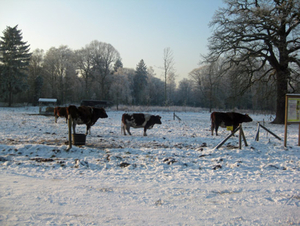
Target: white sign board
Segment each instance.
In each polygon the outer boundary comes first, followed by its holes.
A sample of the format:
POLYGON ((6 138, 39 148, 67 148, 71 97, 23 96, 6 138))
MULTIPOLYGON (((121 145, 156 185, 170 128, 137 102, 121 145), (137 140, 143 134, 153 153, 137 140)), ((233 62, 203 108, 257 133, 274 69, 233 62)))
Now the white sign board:
POLYGON ((286 148, 287 140, 287 129, 288 123, 299 123, 299 129, 298 142, 298 146, 300 146, 300 94, 286 94, 285 120, 285 128, 284 141, 284 145, 286 148))
POLYGON ((287 111, 288 111, 287 120, 289 122, 295 122, 299 123, 300 121, 300 98, 297 98, 292 96, 288 96, 287 111))

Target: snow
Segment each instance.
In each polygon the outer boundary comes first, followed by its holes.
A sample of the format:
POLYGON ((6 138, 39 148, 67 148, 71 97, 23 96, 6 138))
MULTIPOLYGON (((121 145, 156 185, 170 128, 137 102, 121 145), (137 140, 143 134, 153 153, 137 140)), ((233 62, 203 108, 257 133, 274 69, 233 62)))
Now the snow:
MULTIPOLYGON (((108 118, 99 120, 91 129, 92 134, 87 136, 85 146, 74 146, 68 152, 68 127, 63 118, 58 118, 58 123, 54 123, 54 117, 37 115, 38 108, 34 107, 24 108, 0 108, 0 225, 163 225, 300 225, 300 148, 298 144, 299 124, 288 125, 288 148, 283 147, 283 142, 260 128, 260 138, 258 142, 254 140, 258 121, 283 139, 284 135, 284 125, 275 125, 268 122, 270 116, 250 114, 254 121, 242 124, 248 145, 242 145, 242 149, 238 149, 238 136, 232 137, 218 149, 214 149, 230 132, 220 128, 218 136, 211 136, 209 112, 176 112, 183 121, 173 120, 173 112, 149 112, 162 117, 162 123, 147 131, 148 136, 144 138, 142 129, 132 129, 132 136, 121 135, 121 111, 107 110, 108 118)), ((85 126, 76 126, 80 133, 85 133, 85 126)))

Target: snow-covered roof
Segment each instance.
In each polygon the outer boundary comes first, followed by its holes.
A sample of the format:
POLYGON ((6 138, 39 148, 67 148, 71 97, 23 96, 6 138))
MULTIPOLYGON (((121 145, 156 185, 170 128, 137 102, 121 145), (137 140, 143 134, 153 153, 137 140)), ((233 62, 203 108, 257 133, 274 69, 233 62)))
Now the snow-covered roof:
POLYGON ((50 98, 39 98, 40 99, 37 101, 41 102, 57 102, 57 99, 52 98, 54 99, 50 98))

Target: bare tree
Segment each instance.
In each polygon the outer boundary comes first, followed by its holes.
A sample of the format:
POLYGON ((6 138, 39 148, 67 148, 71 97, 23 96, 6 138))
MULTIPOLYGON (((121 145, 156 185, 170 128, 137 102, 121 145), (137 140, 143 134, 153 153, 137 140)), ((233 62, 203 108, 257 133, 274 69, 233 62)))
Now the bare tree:
POLYGON ((177 100, 179 104, 184 106, 191 105, 192 103, 192 96, 193 98, 192 91, 193 81, 185 78, 179 82, 179 86, 177 92, 177 100))
POLYGON ((163 68, 164 72, 164 76, 165 88, 164 86, 165 92, 164 90, 165 105, 169 104, 168 103, 167 88, 167 84, 168 76, 169 74, 174 72, 174 64, 173 53, 170 47, 164 49, 164 56, 163 58, 164 64, 163 68))
POLYGON ((76 55, 77 63, 77 67, 79 71, 79 75, 83 78, 84 82, 84 98, 90 99, 91 97, 91 84, 93 80, 93 58, 92 51, 89 45, 85 47, 80 50, 75 51, 76 55))
POLYGON ((112 84, 110 88, 110 95, 111 99, 117 107, 117 111, 118 109, 119 104, 131 104, 132 98, 131 94, 132 92, 130 89, 130 81, 127 75, 134 74, 134 71, 119 67, 117 71, 112 75, 113 77, 114 82, 112 84))
POLYGON ((57 88, 57 84, 58 80, 56 70, 56 63, 57 59, 56 58, 57 50, 55 47, 51 47, 46 53, 44 58, 43 69, 44 70, 43 77, 45 81, 45 85, 44 89, 46 90, 45 95, 47 97, 53 97, 57 98, 58 93, 57 88))
POLYGON ((114 63, 118 60, 120 59, 120 54, 111 44, 100 42, 96 40, 91 42, 89 46, 91 49, 93 57, 93 75, 94 75, 97 82, 99 83, 100 87, 100 98, 104 99, 108 96, 109 88, 109 81, 108 77, 113 74, 114 68, 114 63))
POLYGON ((60 46, 59 48, 51 47, 47 52, 44 58, 44 67, 43 65, 44 73, 44 78, 50 85, 51 92, 50 97, 58 98, 61 103, 65 103, 66 99, 66 83, 69 82, 66 78, 67 74, 69 77, 71 73, 75 74, 75 63, 74 52, 66 46, 60 46), (73 70, 73 72, 70 71, 73 70))
POLYGON ((175 83, 176 74, 174 72, 170 72, 168 75, 167 80, 167 104, 174 104, 175 100, 176 82, 175 83))
MULTIPOLYGON (((199 95, 199 99, 203 99, 201 103, 210 108, 210 112, 212 108, 217 106, 218 102, 218 95, 221 91, 220 86, 220 74, 218 66, 218 62, 214 62, 207 65, 205 65, 195 69, 189 73, 189 77, 193 83, 195 88, 196 88, 201 95, 201 98, 199 95)), ((224 101, 224 97, 223 95, 223 99, 224 101)))
POLYGON ((285 95, 288 91, 288 83, 290 78, 290 65, 294 64, 299 70, 300 64, 299 52, 300 48, 299 28, 300 20, 300 4, 299 0, 226 0, 227 7, 219 9, 212 20, 211 25, 215 30, 212 36, 209 40, 209 47, 210 53, 206 58, 207 61, 214 61, 221 56, 224 56, 226 65, 231 66, 246 62, 250 59, 259 67, 246 68, 248 75, 247 83, 249 87, 262 78, 270 78, 274 75, 276 82, 277 96, 276 117, 273 123, 283 123, 285 110, 285 95), (262 73, 260 77, 254 77, 254 72, 259 71, 267 65, 271 65, 270 69, 266 72, 262 73))
POLYGON ((37 50, 34 50, 31 56, 28 68, 28 81, 30 89, 28 91, 28 98, 29 102, 32 102, 35 106, 38 102, 38 98, 41 97, 41 91, 43 83, 43 77, 42 79, 43 69, 42 65, 43 63, 44 51, 40 49, 35 49, 37 50))
POLYGON ((154 68, 150 67, 147 70, 147 84, 146 91, 147 101, 147 105, 160 105, 164 103, 164 85, 163 81, 162 81, 155 76, 154 68))

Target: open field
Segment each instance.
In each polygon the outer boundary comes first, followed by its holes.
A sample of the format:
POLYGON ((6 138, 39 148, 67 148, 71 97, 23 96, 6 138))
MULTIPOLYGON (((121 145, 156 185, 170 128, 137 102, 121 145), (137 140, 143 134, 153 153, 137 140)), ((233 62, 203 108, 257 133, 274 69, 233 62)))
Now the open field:
MULTIPOLYGON (((44 225, 48 224, 99 225, 257 225, 300 225, 300 148, 298 144, 298 125, 288 125, 288 148, 282 147, 284 143, 261 129, 259 142, 254 141, 258 121, 264 124, 269 129, 283 139, 284 125, 274 125, 269 123, 270 115, 251 115, 253 122, 243 124, 244 132, 249 146, 238 149, 238 136, 231 138, 219 149, 213 149, 230 133, 223 128, 219 128, 219 136, 211 136, 209 113, 205 111, 197 112, 177 112, 182 121, 173 120, 173 112, 160 111, 151 113, 162 115, 162 125, 155 125, 153 129, 147 131, 148 137, 142 137, 143 129, 131 129, 132 136, 121 135, 121 116, 123 111, 107 110, 108 118, 99 120, 91 129, 92 134, 87 136, 85 146, 75 146, 67 152, 67 125, 62 117, 58 119, 58 123, 54 123, 54 117, 37 115, 38 109, 34 107, 24 108, 0 108, 0 225, 44 225)), ((85 126, 77 126, 78 131, 85 133, 85 126)))

